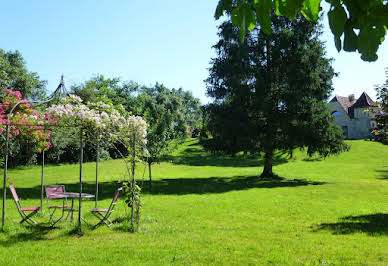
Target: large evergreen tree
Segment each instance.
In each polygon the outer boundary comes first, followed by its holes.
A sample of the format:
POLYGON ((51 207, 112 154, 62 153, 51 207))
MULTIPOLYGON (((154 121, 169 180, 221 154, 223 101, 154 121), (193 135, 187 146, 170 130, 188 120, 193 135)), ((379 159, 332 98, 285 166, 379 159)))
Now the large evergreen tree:
POLYGON ((267 36, 261 28, 257 27, 248 33, 243 43, 239 41, 239 30, 229 21, 223 23, 219 28, 220 41, 214 46, 217 52, 217 57, 212 59, 209 78, 207 80, 207 94, 214 99, 214 103, 210 105, 210 115, 209 128, 212 134, 215 149, 233 153, 241 151, 264 152, 265 156, 264 170, 262 176, 273 176, 272 168, 274 152, 278 150, 289 151, 297 147, 306 148, 310 155, 316 152, 325 156, 332 153, 338 153, 348 148, 343 141, 343 135, 340 129, 332 124, 332 119, 326 102, 332 90, 332 84, 331 80, 335 74, 329 59, 325 58, 324 46, 318 39, 320 32, 318 25, 308 21, 301 16, 292 21, 286 18, 273 15, 272 34, 267 36))

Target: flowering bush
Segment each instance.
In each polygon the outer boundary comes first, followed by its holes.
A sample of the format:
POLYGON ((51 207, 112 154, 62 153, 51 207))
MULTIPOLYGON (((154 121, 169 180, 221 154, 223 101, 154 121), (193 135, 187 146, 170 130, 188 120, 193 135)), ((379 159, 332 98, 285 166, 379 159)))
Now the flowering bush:
POLYGON ((26 99, 22 99, 22 96, 20 92, 6 89, 2 89, 2 102, 0 105, 0 133, 2 136, 2 143, 5 139, 5 130, 7 123, 9 126, 9 137, 12 138, 18 136, 37 143, 37 149, 40 151, 49 149, 51 144, 49 140, 51 132, 50 130, 45 131, 43 126, 48 124, 57 125, 57 121, 46 113, 43 115, 34 110, 26 99), (9 115, 11 110, 18 102, 22 102, 13 111, 13 115, 9 115))
POLYGON ((62 125, 80 127, 84 128, 88 134, 93 134, 98 133, 99 140, 103 139, 115 142, 127 142, 135 136, 137 142, 142 143, 145 147, 146 142, 147 126, 146 122, 139 116, 132 116, 130 115, 126 117, 121 114, 111 105, 101 102, 84 104, 79 96, 69 95, 61 104, 52 106, 47 109, 47 115, 53 117, 62 125))

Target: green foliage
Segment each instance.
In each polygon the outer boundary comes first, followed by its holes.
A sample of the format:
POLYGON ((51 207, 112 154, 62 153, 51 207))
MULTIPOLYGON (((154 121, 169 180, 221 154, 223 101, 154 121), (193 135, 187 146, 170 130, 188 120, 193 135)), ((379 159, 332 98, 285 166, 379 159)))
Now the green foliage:
MULTIPOLYGON (((330 9, 328 13, 329 22, 337 50, 354 51, 358 50, 361 55, 361 59, 365 61, 377 61, 377 51, 380 45, 384 40, 388 25, 388 1, 384 0, 326 0, 330 5, 330 9)), ((247 32, 252 30, 257 22, 266 34, 271 34, 274 26, 271 22, 269 14, 274 9, 277 15, 285 16, 293 20, 299 12, 307 19, 311 21, 317 21, 319 17, 321 0, 219 0, 215 15, 217 20, 225 13, 231 15, 233 24, 240 28, 240 41, 243 41, 247 32)))
POLYGON ((130 209, 134 208, 134 219, 136 226, 136 228, 132 228, 133 231, 137 229, 139 225, 141 208, 142 208, 141 197, 141 189, 136 183, 132 184, 132 182, 126 181, 128 182, 123 182, 123 187, 122 185, 124 196, 124 200, 126 204, 130 209))
POLYGON ((373 133, 383 142, 387 144, 388 144, 388 67, 386 70, 386 77, 387 79, 384 85, 382 85, 376 88, 377 92, 377 98, 379 102, 379 105, 382 110, 382 112, 376 115, 377 128, 375 129, 373 133))
POLYGON ((292 21, 284 17, 272 15, 273 27, 273 35, 266 35, 263 29, 250 32, 243 43, 238 41, 239 30, 230 22, 223 23, 220 27, 220 41, 214 46, 217 51, 217 57, 213 59, 209 78, 207 79, 208 95, 216 100, 208 107, 209 113, 209 120, 208 127, 213 137, 208 143, 213 151, 223 151, 231 154, 235 154, 241 151, 254 153, 265 152, 266 164, 263 175, 272 176, 272 162, 275 149, 287 152, 297 147, 306 147, 310 155, 316 153, 325 156, 346 150, 347 146, 343 142, 343 138, 340 128, 331 124, 332 120, 326 101, 332 91, 331 80, 335 74, 319 40, 319 27, 301 16, 292 21))
POLYGON ((182 141, 187 137, 187 129, 182 111, 183 107, 183 104, 179 96, 162 85, 157 83, 154 87, 143 87, 140 92, 140 96, 144 103, 141 114, 148 123, 147 138, 147 148, 149 152, 148 162, 151 163, 160 161, 161 156, 169 152, 175 147, 173 142, 182 141))
POLYGON ((108 104, 113 104, 114 108, 118 110, 122 109, 121 105, 125 102, 130 105, 131 101, 128 102, 128 97, 123 97, 122 92, 127 89, 128 84, 123 84, 119 78, 106 78, 102 75, 97 75, 81 84, 71 86, 71 92, 78 96, 86 103, 93 103, 101 101, 108 104))
POLYGON ((19 51, 11 52, 13 51, 6 52, 0 48, 0 89, 12 89, 20 91, 23 96, 27 98, 34 99, 43 99, 46 93, 46 81, 41 81, 37 73, 28 71, 26 67, 26 64, 22 56, 19 51))
MULTIPOLYGON (((172 150, 188 133, 193 136, 197 136, 201 126, 201 112, 199 99, 193 97, 191 92, 181 89, 169 89, 158 83, 153 86, 141 86, 134 81, 123 82, 118 78, 107 78, 102 75, 98 75, 82 84, 73 86, 72 91, 86 102, 91 102, 102 101, 108 104, 111 104, 122 113, 130 113, 134 115, 142 116, 148 124, 148 132, 147 137, 150 156, 149 160, 151 163, 156 162, 160 159, 162 155, 172 150)), ((107 147, 112 158, 119 158, 116 147, 122 155, 128 152, 122 147, 119 142, 114 150, 107 147)))
MULTIPOLYGON (((270 14, 272 10, 272 1, 270 0, 256 0, 258 1, 254 1, 254 7, 256 11, 257 17, 257 19, 259 23, 265 32, 269 33, 272 31, 271 26, 271 19, 270 14)), ((254 21, 253 24, 257 24, 254 21)), ((237 25, 239 24, 234 24, 237 25)))

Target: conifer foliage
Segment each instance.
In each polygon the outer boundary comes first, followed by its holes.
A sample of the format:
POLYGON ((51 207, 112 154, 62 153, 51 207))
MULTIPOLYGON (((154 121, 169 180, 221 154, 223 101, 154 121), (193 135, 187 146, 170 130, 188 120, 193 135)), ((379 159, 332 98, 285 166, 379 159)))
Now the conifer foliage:
POLYGON ((207 80, 207 94, 215 100, 209 107, 209 129, 213 137, 211 146, 213 150, 227 152, 233 154, 241 151, 255 153, 264 152, 265 163, 262 177, 273 177, 272 167, 275 151, 279 150, 288 152, 298 147, 307 149, 309 155, 316 153, 324 156, 341 152, 349 148, 343 141, 343 134, 339 127, 332 124, 332 118, 326 102, 332 90, 332 84, 331 80, 335 74, 329 59, 325 58, 325 53, 323 45, 319 40, 320 28, 316 23, 310 22, 300 15, 293 22, 284 17, 272 15, 272 34, 267 36, 261 28, 257 26, 245 36, 244 42, 239 42, 239 29, 229 21, 223 23, 219 28, 219 35, 220 39, 214 47, 218 56, 211 61, 210 74, 207 80))

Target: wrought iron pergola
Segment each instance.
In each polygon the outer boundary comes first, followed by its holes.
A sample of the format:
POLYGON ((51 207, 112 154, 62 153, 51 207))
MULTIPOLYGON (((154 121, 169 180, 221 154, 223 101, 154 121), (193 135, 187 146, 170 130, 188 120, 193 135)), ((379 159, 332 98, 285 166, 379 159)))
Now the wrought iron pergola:
MULTIPOLYGON (((2 229, 4 229, 5 221, 6 195, 6 186, 8 166, 9 144, 9 134, 10 119, 13 115, 13 113, 17 106, 28 103, 25 100, 21 100, 14 105, 10 111, 6 124, 5 132, 6 134, 5 138, 4 157, 4 171, 3 182, 2 215, 2 229)), ((79 196, 78 225, 81 230, 81 217, 82 200, 81 196, 82 190, 82 176, 83 154, 83 147, 84 143, 83 136, 83 132, 84 128, 80 127, 80 148, 79 155, 80 153, 79 164, 79 180, 80 188, 79 186, 80 194, 79 196)), ((64 80, 64 76, 62 74, 61 78, 60 83, 56 89, 52 94, 47 100, 39 101, 30 101, 29 104, 43 104, 48 103, 52 101, 59 96, 60 97, 65 97, 69 94, 66 89, 64 80)), ((41 180, 41 192, 40 207, 43 211, 44 185, 44 178, 45 156, 44 151, 42 151, 42 157, 41 180)), ((96 165, 96 185, 95 206, 97 209, 98 191, 98 173, 99 151, 99 143, 97 140, 96 165)))

